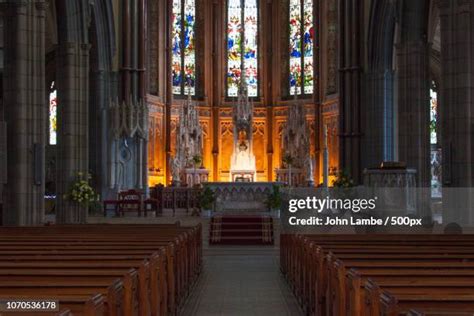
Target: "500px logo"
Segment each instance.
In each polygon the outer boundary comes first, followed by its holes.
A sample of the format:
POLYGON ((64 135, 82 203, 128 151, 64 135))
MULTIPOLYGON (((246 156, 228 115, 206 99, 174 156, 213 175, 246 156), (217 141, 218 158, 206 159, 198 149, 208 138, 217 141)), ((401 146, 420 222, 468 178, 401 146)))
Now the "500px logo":
POLYGON ((311 210, 316 211, 320 213, 325 210, 335 209, 344 210, 350 210, 355 213, 366 210, 374 210, 376 207, 377 196, 371 199, 338 199, 327 197, 323 199, 320 199, 316 197, 308 197, 305 199, 289 199, 289 212, 294 213, 298 212, 300 210, 311 210))

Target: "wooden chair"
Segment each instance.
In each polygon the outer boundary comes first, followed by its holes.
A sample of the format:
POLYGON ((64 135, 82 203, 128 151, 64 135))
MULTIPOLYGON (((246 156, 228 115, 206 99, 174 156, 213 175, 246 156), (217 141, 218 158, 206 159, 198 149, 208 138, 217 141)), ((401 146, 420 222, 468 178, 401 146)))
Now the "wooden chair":
POLYGON ((119 193, 119 203, 118 207, 120 216, 124 216, 125 211, 136 211, 138 214, 138 216, 141 216, 142 208, 142 195, 139 191, 132 189, 130 190, 124 191, 119 193))

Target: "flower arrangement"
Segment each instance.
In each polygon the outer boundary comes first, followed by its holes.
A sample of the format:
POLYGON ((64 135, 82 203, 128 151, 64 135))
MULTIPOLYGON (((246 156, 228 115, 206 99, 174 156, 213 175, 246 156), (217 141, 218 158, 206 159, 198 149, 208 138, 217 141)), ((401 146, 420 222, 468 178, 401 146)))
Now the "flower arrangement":
POLYGON ((69 193, 65 194, 64 198, 71 201, 79 203, 81 206, 88 207, 98 204, 100 200, 100 195, 95 192, 91 186, 89 182, 93 177, 88 173, 77 172, 76 180, 70 185, 69 193))
POLYGON ((350 177, 347 172, 343 171, 339 171, 336 178, 333 182, 333 187, 338 188, 347 188, 354 187, 355 185, 354 181, 350 177))

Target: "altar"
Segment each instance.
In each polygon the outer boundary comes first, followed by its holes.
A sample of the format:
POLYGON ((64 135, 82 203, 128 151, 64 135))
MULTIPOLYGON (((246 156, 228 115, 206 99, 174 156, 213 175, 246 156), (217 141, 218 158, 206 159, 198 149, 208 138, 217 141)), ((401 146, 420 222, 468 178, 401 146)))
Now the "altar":
POLYGON ((267 212, 268 210, 266 203, 268 197, 273 191, 273 187, 283 185, 279 182, 209 182, 204 184, 204 186, 209 187, 214 192, 216 200, 215 212, 233 212, 237 213, 254 212, 267 212))

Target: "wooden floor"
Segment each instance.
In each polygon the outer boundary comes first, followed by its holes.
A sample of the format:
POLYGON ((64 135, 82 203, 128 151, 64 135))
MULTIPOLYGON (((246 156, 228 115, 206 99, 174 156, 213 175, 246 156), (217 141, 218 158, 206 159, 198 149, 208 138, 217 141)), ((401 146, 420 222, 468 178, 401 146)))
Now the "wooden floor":
POLYGON ((180 315, 185 316, 195 315, 199 316, 236 315, 267 315, 275 316, 286 315, 297 316, 302 314, 294 296, 280 273, 279 266, 278 249, 273 247, 230 246, 214 246, 204 250, 204 262, 202 275, 191 293, 180 315))

